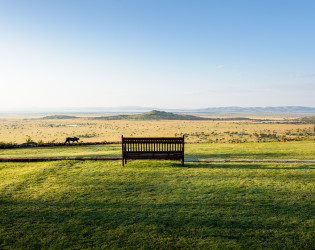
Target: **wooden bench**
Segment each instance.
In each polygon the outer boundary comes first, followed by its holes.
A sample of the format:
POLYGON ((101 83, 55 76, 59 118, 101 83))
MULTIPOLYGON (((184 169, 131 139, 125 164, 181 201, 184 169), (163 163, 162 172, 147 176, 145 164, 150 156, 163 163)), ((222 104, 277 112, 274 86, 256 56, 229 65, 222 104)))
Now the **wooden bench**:
POLYGON ((184 164, 184 137, 146 137, 148 138, 142 137, 122 137, 122 162, 123 166, 130 159, 159 159, 176 160, 180 160, 183 166, 184 164))

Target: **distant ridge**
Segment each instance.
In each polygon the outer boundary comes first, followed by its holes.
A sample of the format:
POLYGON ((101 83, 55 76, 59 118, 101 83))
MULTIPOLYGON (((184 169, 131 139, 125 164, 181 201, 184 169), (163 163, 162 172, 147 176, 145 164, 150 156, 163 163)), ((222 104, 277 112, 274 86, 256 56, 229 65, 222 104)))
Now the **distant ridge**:
POLYGON ((240 107, 238 106, 222 107, 194 108, 195 109, 181 108, 166 108, 152 107, 130 106, 123 106, 119 107, 74 107, 52 108, 15 108, 7 109, 0 106, 0 114, 6 115, 7 114, 49 114, 53 115, 68 114, 72 115, 75 114, 84 114, 107 113, 137 113, 148 112, 152 110, 162 110, 167 112, 171 112, 204 113, 218 114, 227 113, 233 114, 252 113, 275 114, 287 113, 302 114, 315 114, 315 107, 297 106, 284 106, 262 107, 240 107))
POLYGON ((233 106, 229 107, 212 107, 200 109, 196 109, 192 111, 198 112, 213 113, 315 113, 315 107, 294 106, 289 106, 269 107, 244 107, 233 106))
POLYGON ((80 117, 65 115, 49 115, 51 116, 46 116, 40 119, 73 119, 78 118, 80 117))
POLYGON ((163 111, 153 110, 152 111, 140 114, 132 115, 124 115, 108 116, 96 117, 92 119, 112 120, 121 120, 125 119, 132 120, 206 120, 206 118, 199 117, 191 115, 181 115, 163 111))
POLYGON ((169 112, 154 110, 152 110, 152 111, 140 114, 132 115, 124 115, 108 116, 104 116, 91 118, 89 119, 108 120, 258 120, 256 119, 244 118, 240 117, 232 118, 205 118, 192 115, 184 115, 176 114, 169 112))

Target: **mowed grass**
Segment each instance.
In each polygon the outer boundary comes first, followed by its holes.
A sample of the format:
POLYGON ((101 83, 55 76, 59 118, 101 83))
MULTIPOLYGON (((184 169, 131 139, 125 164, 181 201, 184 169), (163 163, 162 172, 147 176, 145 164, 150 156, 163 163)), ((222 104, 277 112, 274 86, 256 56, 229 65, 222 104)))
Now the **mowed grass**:
POLYGON ((277 164, 266 163, 256 164, 242 164, 222 163, 218 164, 188 163, 184 166, 170 161, 132 161, 122 168, 120 161, 103 162, 99 161, 60 161, 40 163, 0 163, 0 249, 67 248, 71 249, 102 248, 107 249, 120 248, 127 249, 152 248, 159 249, 182 248, 219 249, 231 248, 312 249, 314 241, 314 174, 315 164, 299 164, 295 163, 277 164))
MULTIPOLYGON (((306 141, 278 142, 254 143, 210 143, 188 144, 185 145, 185 158, 229 158, 234 159, 238 158, 261 159, 311 159, 315 159, 315 140, 310 140, 306 141)), ((34 148, 9 149, 0 150, 0 157, 42 157, 65 156, 121 156, 121 144, 108 144, 110 145, 92 146, 66 147, 34 148)))

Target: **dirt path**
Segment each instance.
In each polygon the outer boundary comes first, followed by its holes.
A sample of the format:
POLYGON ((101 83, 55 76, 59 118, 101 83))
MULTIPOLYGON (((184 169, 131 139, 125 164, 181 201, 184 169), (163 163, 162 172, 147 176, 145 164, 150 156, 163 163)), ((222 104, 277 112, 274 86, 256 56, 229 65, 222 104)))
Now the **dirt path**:
MULTIPOLYGON (((122 160, 122 157, 17 157, 15 158, 0 158, 0 162, 38 162, 49 161, 70 160, 102 160, 100 161, 109 160, 122 160)), ((231 163, 235 162, 239 163, 241 162, 245 163, 258 162, 269 162, 290 163, 315 163, 315 159, 211 159, 191 159, 187 158, 184 162, 231 162, 231 163)))

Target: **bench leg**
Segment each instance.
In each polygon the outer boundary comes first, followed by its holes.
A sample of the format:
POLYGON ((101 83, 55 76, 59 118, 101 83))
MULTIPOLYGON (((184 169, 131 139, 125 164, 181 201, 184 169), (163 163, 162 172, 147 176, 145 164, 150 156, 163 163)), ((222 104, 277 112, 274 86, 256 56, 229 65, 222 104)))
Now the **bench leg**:
POLYGON ((184 159, 182 157, 181 162, 181 163, 184 167, 184 159))
POLYGON ((124 166, 124 158, 122 158, 122 166, 124 166))

